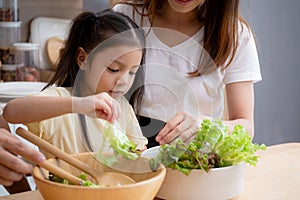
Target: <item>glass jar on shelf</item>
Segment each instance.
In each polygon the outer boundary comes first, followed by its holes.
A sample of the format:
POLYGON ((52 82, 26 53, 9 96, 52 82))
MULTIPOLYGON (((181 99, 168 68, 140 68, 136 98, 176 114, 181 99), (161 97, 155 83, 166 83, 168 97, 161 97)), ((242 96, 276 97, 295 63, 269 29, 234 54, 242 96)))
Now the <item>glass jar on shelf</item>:
POLYGON ((5 22, 9 22, 18 21, 19 19, 19 13, 18 4, 18 0, 0 0, 0 21, 5 22))
POLYGON ((20 42, 21 38, 21 31, 20 26, 21 28, 21 22, 0 22, 0 60, 2 63, 2 65, 11 64, 15 64, 14 57, 14 53, 13 44, 16 43, 20 42))
POLYGON ((1 77, 2 81, 7 82, 16 81, 16 70, 17 66, 14 64, 4 64, 6 65, 2 65, 1 70, 1 77))
POLYGON ((14 46, 15 55, 16 71, 16 81, 40 81, 40 77, 39 56, 39 44, 29 43, 16 43, 12 46, 14 46))

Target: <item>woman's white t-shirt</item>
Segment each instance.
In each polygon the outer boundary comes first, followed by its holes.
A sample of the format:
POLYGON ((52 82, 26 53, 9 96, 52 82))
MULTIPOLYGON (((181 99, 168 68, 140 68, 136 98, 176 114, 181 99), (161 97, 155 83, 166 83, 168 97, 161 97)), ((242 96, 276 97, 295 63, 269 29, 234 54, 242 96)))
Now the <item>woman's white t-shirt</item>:
POLYGON ((207 116, 215 118, 222 118, 224 114, 224 88, 226 84, 237 82, 250 81, 256 82, 261 80, 261 76, 259 62, 255 42, 252 33, 244 24, 240 23, 239 32, 238 48, 236 54, 228 67, 224 71, 220 68, 210 73, 195 77, 189 77, 187 73, 195 71, 201 58, 211 61, 208 55, 202 47, 203 31, 203 27, 191 37, 187 37, 184 41, 171 47, 162 42, 155 34, 159 31, 165 31, 164 34, 170 37, 183 36, 179 33, 171 30, 150 27, 149 21, 145 16, 142 22, 140 17, 136 11, 133 18, 132 5, 118 4, 112 9, 130 16, 139 25, 145 29, 146 37, 145 76, 145 92, 141 107, 140 115, 165 121, 167 121, 179 112, 187 112, 196 116, 207 116))

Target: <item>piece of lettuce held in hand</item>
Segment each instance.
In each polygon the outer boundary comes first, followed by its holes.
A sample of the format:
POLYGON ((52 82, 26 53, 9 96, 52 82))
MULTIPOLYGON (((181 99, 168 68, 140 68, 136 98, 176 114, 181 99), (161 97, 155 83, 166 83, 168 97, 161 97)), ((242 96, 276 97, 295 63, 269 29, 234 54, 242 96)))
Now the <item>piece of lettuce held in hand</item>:
POLYGON ((160 163, 164 164, 167 167, 178 170, 189 176, 191 169, 200 169, 207 172, 212 168, 224 167, 233 165, 242 162, 255 166, 258 158, 255 154, 256 151, 261 150, 265 150, 267 146, 263 145, 253 144, 252 139, 243 127, 239 125, 236 125, 232 133, 228 133, 228 127, 223 124, 221 120, 214 119, 212 120, 204 120, 199 131, 197 131, 196 136, 193 141, 188 144, 184 144, 182 140, 178 139, 169 145, 167 144, 161 146, 160 151, 157 156, 150 160, 150 167, 154 170, 158 167, 160 163))
POLYGON ((125 158, 133 160, 137 159, 139 156, 140 152, 136 149, 137 145, 128 139, 127 135, 115 124, 107 123, 107 127, 105 129, 103 134, 105 138, 109 141, 111 147, 114 151, 115 156, 119 155, 125 158))

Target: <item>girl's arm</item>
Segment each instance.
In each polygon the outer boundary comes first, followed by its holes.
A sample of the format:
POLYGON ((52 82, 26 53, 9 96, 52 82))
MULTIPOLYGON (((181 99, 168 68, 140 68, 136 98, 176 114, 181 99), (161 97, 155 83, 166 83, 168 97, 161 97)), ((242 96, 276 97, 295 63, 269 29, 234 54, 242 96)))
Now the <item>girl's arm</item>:
POLYGON ((27 123, 39 121, 49 118, 61 115, 72 112, 72 97, 57 97, 35 96, 28 96, 30 97, 19 98, 9 101, 5 107, 3 113, 4 118, 11 123, 27 123))
MULTIPOLYGON (((254 82, 250 81, 243 82, 233 83, 226 85, 227 108, 228 114, 228 120, 222 122, 229 127, 229 131, 232 131, 235 125, 239 124, 245 127, 251 137, 253 137, 254 133, 254 124, 253 120, 254 116, 253 112, 254 108, 254 100, 253 83, 254 82)), ((159 133, 155 139, 161 144, 171 143, 175 138, 181 138, 185 142, 191 141, 194 137, 196 131, 198 130, 202 120, 204 119, 208 119, 211 117, 204 116, 197 118, 186 113, 178 113, 177 115, 167 122, 165 126, 159 133)))
POLYGON ((111 97, 106 93, 98 93, 100 94, 84 97, 62 97, 30 96, 22 98, 19 98, 9 101, 5 107, 3 112, 3 116, 8 122, 13 123, 27 123, 39 121, 58 116, 69 113, 78 113, 90 116, 91 117, 98 117, 112 122, 119 117, 120 109, 118 102, 111 97))

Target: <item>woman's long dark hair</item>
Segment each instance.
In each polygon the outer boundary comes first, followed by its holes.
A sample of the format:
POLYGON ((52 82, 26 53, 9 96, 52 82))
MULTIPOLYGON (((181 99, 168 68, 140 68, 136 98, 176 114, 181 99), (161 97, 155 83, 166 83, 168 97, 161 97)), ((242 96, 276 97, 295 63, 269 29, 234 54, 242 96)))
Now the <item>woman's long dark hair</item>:
MULTIPOLYGON (((145 52, 145 40, 144 31, 131 19, 125 15, 114 11, 110 9, 106 9, 97 13, 89 12, 84 12, 76 17, 72 22, 69 32, 69 35, 66 41, 59 60, 56 73, 45 88, 55 84, 58 86, 66 87, 75 87, 74 94, 75 96, 80 96, 80 91, 78 86, 74 86, 77 84, 76 78, 79 74, 78 72, 80 68, 77 63, 77 52, 80 47, 84 49, 87 54, 91 53, 92 54, 102 50, 98 47, 109 38, 112 38, 117 35, 121 34, 121 40, 120 38, 114 43, 108 43, 113 46, 123 45, 137 47, 137 46, 143 50, 141 65, 143 64, 145 52), (125 36, 122 40, 122 35, 125 31, 125 36)), ((88 146, 89 150, 93 150, 87 133, 87 129, 85 119, 83 115, 80 115, 80 119, 83 131, 83 135, 88 146)), ((143 85, 134 91, 131 99, 139 105, 144 91, 143 85)), ((140 67, 136 75, 141 80, 143 80, 144 75, 142 66, 140 67)), ((89 55, 88 58, 93 57, 89 55)))
MULTIPOLYGON (((219 67, 227 67, 232 61, 234 57, 237 50, 238 32, 238 27, 239 21, 243 22, 249 28, 247 24, 244 19, 240 16, 239 11, 239 0, 206 0, 203 4, 199 6, 198 11, 198 21, 204 25, 204 31, 203 46, 206 51, 210 56, 214 62, 214 65, 209 65, 209 69, 202 66, 198 66, 197 72, 190 74, 193 75, 199 75, 204 73, 213 71, 219 67)), ((132 1, 125 0, 119 3, 129 4, 134 6, 133 15, 137 14, 141 15, 143 21, 143 17, 148 17, 150 20, 151 26, 156 15, 160 13, 167 0, 130 0, 132 1)))

